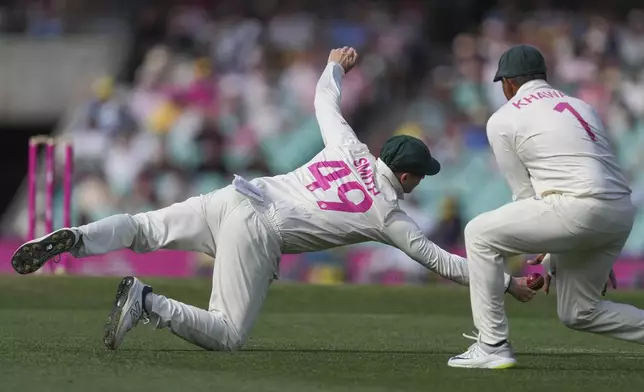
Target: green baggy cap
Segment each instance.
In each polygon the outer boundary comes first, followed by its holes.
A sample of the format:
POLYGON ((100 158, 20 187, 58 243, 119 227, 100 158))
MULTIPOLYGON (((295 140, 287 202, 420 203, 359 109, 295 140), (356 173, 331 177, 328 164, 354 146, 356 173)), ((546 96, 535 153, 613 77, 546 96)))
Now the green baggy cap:
POLYGON ((388 139, 382 147, 380 153, 380 159, 394 172, 400 172, 409 173, 421 176, 428 175, 434 175, 438 173, 441 167, 439 162, 432 157, 428 147, 419 139, 405 135, 398 135, 388 139))
POLYGON ((546 74, 547 70, 545 60, 540 51, 535 47, 527 45, 517 45, 504 52, 500 58, 497 71, 493 81, 496 82, 504 78, 511 78, 519 76, 542 74, 546 74))

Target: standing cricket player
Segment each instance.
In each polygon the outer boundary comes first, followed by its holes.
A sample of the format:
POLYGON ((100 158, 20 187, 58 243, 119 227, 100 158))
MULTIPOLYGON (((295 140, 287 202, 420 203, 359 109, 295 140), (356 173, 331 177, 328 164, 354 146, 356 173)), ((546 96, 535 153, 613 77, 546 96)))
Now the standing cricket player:
POLYGON ((631 191, 622 173, 611 147, 607 133, 595 111, 586 103, 556 90, 548 84, 544 58, 536 48, 521 45, 509 49, 502 55, 494 81, 502 80, 502 87, 508 102, 488 120, 487 135, 501 171, 512 189, 514 202, 476 217, 464 228, 470 280, 471 304, 474 322, 479 332, 477 342, 464 353, 449 360, 448 366, 457 367, 500 369, 515 366, 516 360, 508 340, 508 326, 504 308, 504 260, 512 255, 546 253, 557 269, 557 309, 560 320, 569 328, 644 344, 644 311, 631 306, 601 300, 601 293, 613 265, 629 235, 636 211, 630 200, 631 191))
MULTIPOLYGON (((116 215, 81 227, 58 230, 42 238, 26 243, 17 250, 12 259, 13 269, 22 274, 34 272, 49 259, 65 251, 82 258, 129 247, 134 252, 148 252, 163 248, 202 252, 215 258, 212 291, 207 311, 153 293, 152 288, 133 277, 124 278, 118 288, 115 302, 105 328, 104 343, 109 349, 118 349, 126 333, 142 319, 156 318, 158 328, 169 327, 173 334, 208 350, 236 350, 242 347, 265 299, 270 283, 277 274, 281 254, 315 251, 368 241, 377 241, 397 247, 428 269, 461 284, 468 284, 468 270, 466 260, 443 250, 425 238, 417 226, 398 206, 398 200, 414 189, 425 176, 438 174, 440 166, 420 140, 404 136, 391 137, 381 149, 380 159, 376 159, 358 139, 339 110, 342 78, 355 64, 358 55, 354 49, 345 47, 331 51, 328 63, 316 87, 315 109, 325 147, 313 160, 291 173, 249 181, 237 176, 230 186, 159 210, 135 215, 116 215)), ((528 301, 534 294, 521 279, 513 280, 506 274, 504 288, 521 301, 528 301)))

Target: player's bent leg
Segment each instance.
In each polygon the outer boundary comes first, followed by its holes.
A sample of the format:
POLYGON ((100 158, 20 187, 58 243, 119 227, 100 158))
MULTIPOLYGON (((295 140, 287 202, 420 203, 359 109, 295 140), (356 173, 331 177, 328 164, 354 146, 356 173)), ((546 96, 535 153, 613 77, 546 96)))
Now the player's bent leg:
POLYGON ((255 212, 247 199, 239 208, 235 210, 225 222, 217 240, 220 245, 218 249, 213 271, 213 284, 209 306, 210 312, 219 312, 225 315, 231 326, 236 332, 242 344, 245 342, 253 326, 262 307, 270 285, 276 273, 281 255, 281 238, 261 215, 255 212))
POLYGON ((162 328, 167 327, 178 336, 205 349, 233 351, 242 348, 264 302, 268 289, 276 270, 280 255, 280 239, 244 198, 237 209, 236 207, 222 224, 222 229, 217 239, 218 247, 213 270, 213 286, 208 310, 201 309, 160 296, 151 294, 151 314, 159 319, 158 327, 162 328))
MULTIPOLYGON (((565 217, 560 216, 559 211, 562 210, 560 197, 553 197, 546 200, 528 199, 508 204, 496 210, 485 213, 470 221, 465 229, 465 238, 469 272, 471 305, 474 323, 479 333, 479 340, 476 344, 482 349, 474 352, 477 356, 481 352, 490 352, 492 348, 505 346, 509 335, 509 331, 504 306, 504 287, 503 283, 504 263, 507 257, 519 254, 541 252, 545 249, 564 249, 573 248, 577 243, 565 221, 565 217)), ((477 368, 477 358, 467 359, 477 368)), ((457 358, 468 357, 471 349, 457 358)))
POLYGON ((114 304, 104 328, 104 344, 108 349, 117 350, 122 344, 127 333, 136 326, 142 320, 147 324, 150 316, 157 319, 157 328, 169 328, 173 333, 194 344, 207 350, 232 351, 239 349, 243 343, 233 328, 229 324, 224 315, 217 312, 211 312, 152 293, 152 288, 133 277, 126 277, 119 284, 114 304))
POLYGON ((601 292, 614 262, 621 249, 621 246, 603 251, 570 253, 551 255, 552 262, 556 262, 557 268, 556 282, 557 294, 557 310, 559 318, 566 327, 579 331, 600 334, 623 340, 644 344, 644 311, 631 305, 602 300, 601 292))
POLYGON ((152 315, 158 318, 157 328, 169 328, 171 332, 185 340, 207 350, 220 351, 234 351, 240 349, 244 342, 238 333, 233 327, 225 314, 215 311, 208 311, 158 295, 153 295, 151 311, 152 315))
POLYGON ((594 239, 594 233, 575 225, 575 220, 589 209, 589 202, 558 195, 553 195, 543 199, 527 199, 505 205, 497 209, 480 215, 467 224, 465 231, 465 238, 470 276, 470 292, 474 322, 481 334, 481 340, 486 343, 494 344, 508 337, 507 322, 503 308, 503 300, 501 280, 505 258, 515 255, 546 252, 554 253, 567 252, 585 246, 594 239))
POLYGON ((239 334, 225 314, 217 311, 209 311, 152 293, 152 288, 132 277, 125 277, 119 285, 114 304, 105 326, 104 343, 110 350, 115 350, 120 347, 127 333, 142 320, 146 323, 150 317, 156 321, 156 327, 160 329, 169 328, 171 332, 185 340, 207 350, 218 351, 234 351, 240 349, 246 340, 239 334))

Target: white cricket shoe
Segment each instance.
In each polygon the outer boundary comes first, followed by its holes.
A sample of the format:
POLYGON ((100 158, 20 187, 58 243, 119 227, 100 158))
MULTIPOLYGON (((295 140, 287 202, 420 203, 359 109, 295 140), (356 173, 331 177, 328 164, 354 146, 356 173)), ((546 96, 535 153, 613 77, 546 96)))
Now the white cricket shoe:
POLYGON ((69 251, 80 244, 81 238, 81 233, 76 229, 66 228, 62 228, 42 237, 27 242, 18 248, 13 255, 11 260, 14 270, 20 274, 27 274, 32 273, 38 270, 48 261, 56 256, 69 251))
POLYGON ((469 347, 467 351, 460 355, 450 358, 447 366, 459 368, 471 368, 494 369, 507 369, 515 366, 517 362, 515 358, 511 345, 507 342, 498 347, 494 347, 478 341, 469 347))
POLYGON ((104 344, 108 349, 115 350, 119 348, 123 341, 127 332, 136 326, 141 319, 146 325, 149 321, 148 315, 144 308, 144 292, 152 292, 152 287, 143 283, 138 279, 132 276, 123 278, 118 287, 114 305, 104 328, 104 344))

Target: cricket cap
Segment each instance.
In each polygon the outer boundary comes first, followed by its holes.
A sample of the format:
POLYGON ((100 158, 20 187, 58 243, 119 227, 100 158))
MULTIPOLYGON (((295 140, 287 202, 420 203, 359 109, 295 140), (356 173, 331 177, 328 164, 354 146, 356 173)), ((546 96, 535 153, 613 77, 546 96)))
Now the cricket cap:
POLYGON ((421 176, 428 175, 434 175, 438 173, 441 167, 439 162, 432 157, 429 149, 424 142, 417 138, 406 135, 399 135, 389 138, 383 145, 380 152, 380 159, 394 172, 400 172, 409 173, 421 176))
POLYGON ((538 49, 532 46, 526 45, 518 45, 512 47, 503 53, 499 60, 498 69, 493 80, 495 83, 504 78, 511 78, 521 76, 540 74, 546 74, 547 70, 544 57, 538 49))

